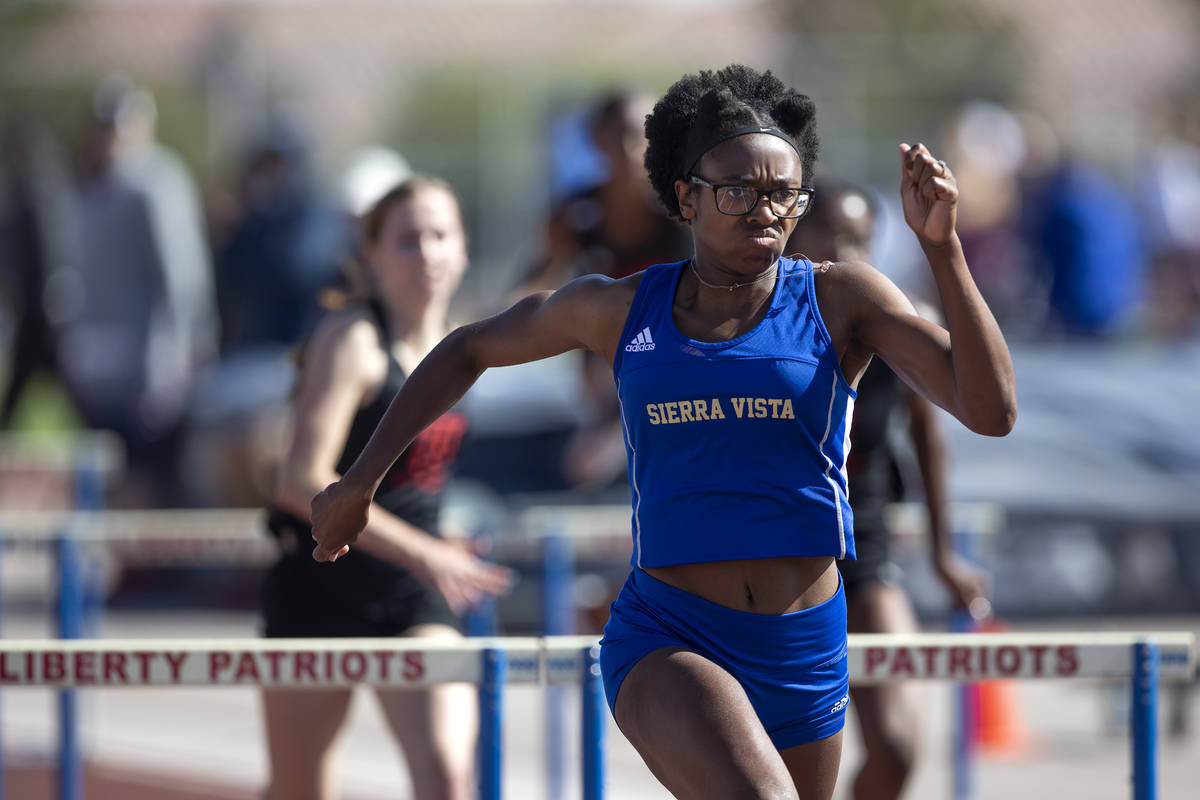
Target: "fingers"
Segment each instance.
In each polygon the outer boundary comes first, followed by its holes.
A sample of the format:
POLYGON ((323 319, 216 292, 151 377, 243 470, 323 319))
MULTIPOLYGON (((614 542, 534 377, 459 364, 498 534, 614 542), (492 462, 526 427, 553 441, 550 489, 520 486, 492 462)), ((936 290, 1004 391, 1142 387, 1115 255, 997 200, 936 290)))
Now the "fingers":
POLYGON ((981 587, 972 582, 959 587, 959 604, 965 608, 969 608, 981 599, 986 601, 986 594, 980 591, 981 587))
POLYGON ((949 167, 945 162, 934 157, 926 147, 920 143, 913 146, 903 143, 900 147, 903 171, 918 185, 927 179, 947 179, 950 175, 949 167))
POLYGON ((480 561, 475 561, 468 572, 455 580, 447 581, 448 585, 443 592, 449 603, 461 603, 463 607, 455 613, 460 613, 478 605, 487 599, 505 594, 510 590, 515 580, 515 574, 507 568, 498 565, 480 561))
POLYGON ((484 562, 476 562, 471 569, 463 574, 455 576, 444 576, 437 584, 437 589, 455 614, 460 615, 490 598, 507 593, 514 581, 514 573, 506 568, 484 562))
POLYGON ((454 613, 460 615, 490 598, 507 593, 515 582, 515 573, 508 568, 481 560, 472 554, 469 541, 432 539, 429 543, 430 549, 428 564, 430 572, 424 579, 440 594, 454 613))
POLYGON ((480 576, 480 585, 487 593, 494 596, 506 593, 510 590, 515 582, 515 572, 499 565, 482 562, 484 566, 484 574, 480 576))
POLYGON ((473 559, 470 568, 462 576, 464 583, 468 584, 474 589, 484 593, 489 596, 496 596, 506 593, 512 586, 515 581, 515 575, 512 570, 496 564, 473 559))
POLYGON ((957 607, 975 611, 985 607, 990 608, 987 574, 972 567, 956 555, 944 561, 939 561, 937 568, 945 586, 957 607))
POLYGON ((460 616, 467 612, 474 605, 478 602, 465 588, 454 582, 448 582, 444 585, 439 585, 438 588, 447 605, 455 616, 460 616))
POLYGON ((910 151, 909 169, 913 177, 914 182, 925 192, 929 182, 939 174, 939 167, 936 161, 928 151, 923 144, 919 144, 910 151))
POLYGON ((314 549, 312 553, 313 559, 319 562, 333 562, 342 556, 349 552, 349 545, 343 545, 339 548, 335 550, 328 549, 322 544, 318 544, 314 549))
POLYGON ((920 143, 913 145, 902 143, 900 149, 903 165, 906 170, 911 170, 919 163, 930 165, 939 163, 931 154, 924 144, 920 143))
POLYGON ((910 152, 909 169, 914 181, 919 187, 923 188, 933 173, 934 160, 923 144, 918 143, 910 152))
POLYGON ((965 577, 960 590, 960 604, 967 609, 972 618, 979 620, 989 618, 992 613, 992 606, 988 596, 989 592, 986 581, 981 573, 973 572, 965 577))
POLYGON ((935 158, 923 144, 910 145, 902 142, 900 149, 902 164, 902 187, 915 188, 920 196, 928 201, 946 200, 953 201, 957 199, 957 186, 949 167, 944 161, 935 158))
POLYGON ((899 146, 901 157, 901 185, 902 189, 908 184, 912 183, 912 179, 910 169, 910 165, 913 149, 908 143, 901 143, 899 146))
POLYGON ((313 537, 318 542, 313 551, 313 559, 319 562, 333 562, 348 552, 349 548, 348 544, 334 546, 325 540, 329 537, 324 520, 314 517, 313 522, 313 537))

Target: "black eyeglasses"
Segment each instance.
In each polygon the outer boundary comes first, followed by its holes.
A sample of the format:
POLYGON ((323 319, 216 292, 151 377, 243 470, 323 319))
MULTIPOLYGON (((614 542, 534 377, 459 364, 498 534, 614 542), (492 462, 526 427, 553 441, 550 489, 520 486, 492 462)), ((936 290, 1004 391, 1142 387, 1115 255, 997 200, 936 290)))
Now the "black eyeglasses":
POLYGON ((767 197, 769 205, 774 215, 781 218, 802 218, 808 210, 814 193, 811 188, 787 187, 768 191, 741 185, 715 185, 693 174, 689 181, 713 190, 717 209, 720 213, 736 216, 743 216, 755 209, 763 196, 767 197))

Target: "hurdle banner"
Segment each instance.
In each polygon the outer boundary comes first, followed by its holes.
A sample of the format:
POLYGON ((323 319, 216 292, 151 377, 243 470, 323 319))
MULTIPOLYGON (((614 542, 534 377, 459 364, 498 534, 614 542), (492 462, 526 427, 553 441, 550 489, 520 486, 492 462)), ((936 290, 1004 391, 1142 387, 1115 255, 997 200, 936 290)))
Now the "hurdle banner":
MULTIPOLYGON (((0 687, 30 686, 83 687, 196 686, 342 687, 360 684, 415 688, 450 682, 482 682, 481 651, 494 648, 506 651, 508 683, 578 683, 585 648, 596 643, 595 636, 558 636, 554 637, 479 637, 457 641, 385 638, 200 640, 99 639, 95 640, 7 640, 0 642, 0 687)), ((1132 674, 1131 647, 1142 640, 1157 643, 1160 680, 1181 681, 1190 679, 1196 668, 1195 636, 1189 632, 1084 633, 965 634, 850 634, 848 656, 850 680, 859 686, 899 680, 944 680, 1128 678, 1132 674)))
POLYGON ((480 684, 484 678, 480 652, 493 649, 505 652, 507 684, 577 684, 585 667, 586 652, 597 644, 594 636, 543 637, 475 637, 456 641, 388 638, 200 640, 98 639, 88 640, 0 640, 0 689, 25 686, 105 688, 167 686, 259 686, 296 689, 369 685, 411 689, 456 682, 480 684))
POLYGON ((1142 638, 1155 641, 1159 651, 1159 674, 1165 680, 1188 680, 1195 670, 1194 634, 1187 632, 1121 633, 1097 633, 1038 632, 1005 634, 993 633, 921 634, 854 634, 850 635, 849 668, 852 681, 863 685, 910 679, 943 679, 957 681, 976 681, 998 679, 1083 678, 1121 678, 1130 676, 1130 647, 1142 638))
POLYGON ((542 683, 549 660, 537 638, 481 638, 450 642, 439 640, 434 647, 415 639, 342 639, 336 640, 272 639, 239 641, 171 640, 135 640, 5 641, 0 647, 0 686, 33 685, 64 687, 183 686, 261 686, 283 688, 345 687, 361 684, 415 689, 441 683, 482 683, 483 673, 480 651, 498 648, 506 653, 506 678, 509 683, 542 683))

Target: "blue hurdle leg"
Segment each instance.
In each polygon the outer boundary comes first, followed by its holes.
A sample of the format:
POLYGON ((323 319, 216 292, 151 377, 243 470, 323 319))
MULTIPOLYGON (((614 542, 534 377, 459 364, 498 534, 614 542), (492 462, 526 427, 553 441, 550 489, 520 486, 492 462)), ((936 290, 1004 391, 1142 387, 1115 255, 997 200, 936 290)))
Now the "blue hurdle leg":
MULTIPOLYGON (((59 638, 64 639, 78 639, 84 636, 88 596, 92 593, 87 584, 82 551, 73 534, 67 531, 59 540, 57 551, 59 571, 59 638)), ((79 730, 78 699, 75 689, 63 689, 59 696, 60 751, 59 756, 59 800, 80 800, 84 797, 83 776, 83 758, 79 730)), ((95 510, 103 507, 105 500, 105 461, 102 448, 96 445, 84 447, 78 456, 73 476, 74 504, 79 510, 95 510)))
POLYGON ((502 793, 503 738, 503 696, 507 670, 507 652, 499 649, 487 649, 482 652, 483 664, 483 680, 479 688, 480 714, 479 766, 480 800, 500 800, 502 793))
POLYGON ((1157 800, 1157 716, 1159 656, 1157 643, 1151 642, 1140 642, 1133 646, 1133 666, 1131 711, 1133 778, 1133 800, 1157 800))
MULTIPOLYGON (((59 637, 63 639, 77 639, 81 637, 83 625, 83 580, 79 545, 68 532, 57 542, 57 556, 59 571, 58 621, 59 637)), ((79 800, 83 797, 82 760, 78 719, 78 697, 75 689, 62 689, 59 693, 59 737, 58 792, 59 800, 79 800)))
POLYGON ((599 645, 594 645, 583 649, 583 671, 581 683, 582 735, 582 773, 583 781, 582 794, 583 800, 604 800, 604 742, 607 711, 599 661, 599 645))
MULTIPOLYGON (((552 533, 543 540, 544 572, 544 634, 549 636, 568 635, 574 632, 574 601, 573 594, 574 562, 572 541, 563 533, 552 533)), ((566 720, 568 690, 565 686, 549 685, 545 694, 545 728, 547 797, 552 798, 565 797, 567 789, 567 748, 568 734, 566 720)))

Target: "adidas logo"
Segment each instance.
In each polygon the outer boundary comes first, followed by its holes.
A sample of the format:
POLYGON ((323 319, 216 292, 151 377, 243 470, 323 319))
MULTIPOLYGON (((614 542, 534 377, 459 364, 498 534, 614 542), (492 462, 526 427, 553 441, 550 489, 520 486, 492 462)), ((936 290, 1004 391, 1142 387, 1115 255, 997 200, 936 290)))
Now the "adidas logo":
POLYGON ((651 351, 655 349, 655 344, 652 338, 650 328, 646 327, 624 347, 625 352, 634 352, 651 351))
POLYGON ((847 695, 841 699, 831 708, 830 713, 835 714, 843 710, 848 704, 850 697, 847 695))

